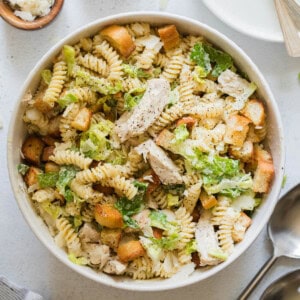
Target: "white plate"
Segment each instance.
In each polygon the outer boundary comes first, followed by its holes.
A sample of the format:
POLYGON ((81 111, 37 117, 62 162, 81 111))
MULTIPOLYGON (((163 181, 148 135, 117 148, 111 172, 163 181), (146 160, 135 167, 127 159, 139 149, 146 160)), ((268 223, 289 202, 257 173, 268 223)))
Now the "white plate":
POLYGON ((224 22, 235 29, 243 33, 259 39, 277 42, 283 42, 283 37, 275 8, 274 1, 272 0, 203 0, 204 4, 219 18, 224 22))

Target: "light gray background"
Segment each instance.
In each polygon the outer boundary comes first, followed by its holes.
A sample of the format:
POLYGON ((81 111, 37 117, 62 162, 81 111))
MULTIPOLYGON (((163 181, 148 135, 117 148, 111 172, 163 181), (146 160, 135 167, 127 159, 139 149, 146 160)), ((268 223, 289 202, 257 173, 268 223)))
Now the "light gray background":
MULTIPOLYGON (((17 206, 10 186, 6 164, 6 142, 9 120, 20 88, 31 69, 47 50, 62 38, 76 29, 98 18, 122 12, 145 10, 159 10, 159 1, 135 0, 66 0, 61 13, 53 23, 39 31, 24 31, 13 28, 0 19, 0 117, 4 123, 0 133, 0 274, 43 295, 47 299, 136 299, 153 300, 170 299, 174 300, 205 299, 235 299, 257 271, 269 257, 272 251, 265 229, 249 249, 234 263, 215 276, 197 284, 172 291, 149 293, 132 292, 109 288, 89 280, 70 270, 52 256, 33 234, 24 220, 17 206)), ((170 0, 165 11, 190 17, 210 25, 225 34, 243 48, 258 66, 269 83, 282 113, 286 142, 286 166, 287 182, 283 192, 288 190, 300 181, 300 158, 299 154, 300 144, 300 82, 297 77, 300 70, 300 59, 288 57, 283 44, 279 44, 260 41, 241 34, 225 25, 207 10, 200 0, 170 0)), ((287 272, 300 267, 300 261, 282 258, 273 267, 251 298, 256 299, 270 282, 287 272)))

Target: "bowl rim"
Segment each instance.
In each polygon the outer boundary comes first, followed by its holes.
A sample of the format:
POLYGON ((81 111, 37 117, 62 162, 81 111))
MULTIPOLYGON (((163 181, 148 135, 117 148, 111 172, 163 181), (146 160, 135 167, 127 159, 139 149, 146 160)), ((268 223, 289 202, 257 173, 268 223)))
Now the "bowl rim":
POLYGON ((56 0, 50 9, 50 11, 47 15, 40 17, 39 17, 32 21, 26 21, 22 19, 15 15, 9 4, 4 1, 5 0, 0 0, 0 14, 3 19, 8 23, 13 26, 19 29, 26 30, 35 30, 40 29, 51 23, 54 20, 61 10, 64 2, 64 0, 56 0))
POLYGON ((170 13, 150 11, 139 11, 135 12, 129 12, 112 15, 91 22, 73 31, 50 48, 36 64, 27 77, 18 95, 18 100, 15 104, 9 126, 8 134, 7 153, 7 163, 10 181, 14 196, 21 211, 23 216, 33 232, 44 245, 56 258, 76 272, 85 277, 108 286, 126 290, 147 292, 169 290, 187 286, 204 280, 214 275, 228 266, 244 253, 257 238, 268 221, 275 206, 281 189, 281 183, 284 175, 285 155, 283 129, 282 122, 278 107, 271 90, 264 77, 256 65, 244 51, 224 34, 201 22, 191 18, 170 13), (239 245, 239 249, 230 256, 228 260, 205 271, 206 275, 201 280, 197 277, 188 277, 184 280, 179 280, 175 282, 164 280, 167 283, 161 286, 159 285, 143 286, 137 279, 131 282, 111 281, 104 277, 100 277, 96 272, 92 273, 86 272, 84 267, 78 266, 69 261, 65 252, 58 247, 52 247, 43 234, 30 221, 29 214, 25 209, 18 188, 18 183, 13 171, 13 155, 11 150, 11 144, 14 134, 14 128, 17 121, 17 113, 23 97, 28 90, 31 82, 36 74, 46 62, 66 44, 77 36, 80 36, 84 31, 88 31, 97 26, 101 27, 104 23, 111 22, 126 23, 126 17, 141 19, 144 17, 153 17, 155 22, 164 22, 177 21, 183 23, 192 24, 212 35, 221 39, 224 44, 229 46, 237 51, 245 64, 249 65, 262 84, 268 96, 276 122, 278 123, 279 147, 278 172, 276 175, 277 185, 273 184, 273 194, 274 199, 269 199, 270 202, 268 206, 270 209, 265 212, 265 217, 263 221, 256 225, 256 229, 255 234, 249 236, 244 242, 239 245))

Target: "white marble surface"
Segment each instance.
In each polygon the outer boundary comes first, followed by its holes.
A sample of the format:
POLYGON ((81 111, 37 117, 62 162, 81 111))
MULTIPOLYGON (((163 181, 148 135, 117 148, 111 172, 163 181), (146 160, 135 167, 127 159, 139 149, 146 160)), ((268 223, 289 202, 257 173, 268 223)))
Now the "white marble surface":
MULTIPOLYGON (((0 117, 4 125, 0 132, 0 235, 0 274, 43 295, 47 299, 107 299, 158 299, 188 300, 193 299, 236 299, 243 288, 271 254, 272 249, 265 230, 245 253, 230 266, 215 276, 197 284, 177 290, 151 293, 141 293, 112 289, 84 278, 66 267, 50 254, 32 233, 19 211, 10 186, 6 164, 6 138, 11 115, 20 87, 31 69, 45 52, 61 38, 83 25, 98 18, 117 13, 138 10, 159 10, 159 1, 135 0, 66 0, 62 11, 54 22, 42 30, 29 32, 18 30, 0 20, 0 117)), ((297 77, 300 70, 300 59, 288 57, 283 44, 279 44, 260 41, 243 35, 226 26, 207 10, 200 0, 169 0, 166 11, 190 17, 208 24, 225 34, 245 50, 259 67, 269 83, 278 102, 282 116, 285 129, 287 159, 286 166, 287 182, 283 192, 295 185, 300 180, 300 160, 299 156, 300 140, 299 122, 300 102, 300 82, 297 77)), ((282 258, 275 264, 250 299, 257 299, 266 286, 275 279, 287 272, 300 267, 300 260, 282 258)))

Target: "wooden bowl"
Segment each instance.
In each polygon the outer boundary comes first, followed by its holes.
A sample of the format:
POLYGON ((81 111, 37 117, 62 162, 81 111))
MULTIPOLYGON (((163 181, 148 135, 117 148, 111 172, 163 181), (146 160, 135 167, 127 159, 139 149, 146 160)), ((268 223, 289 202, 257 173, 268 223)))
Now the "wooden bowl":
POLYGON ((62 7, 64 0, 55 0, 55 1, 50 11, 46 16, 38 17, 33 21, 26 21, 16 16, 11 8, 8 3, 7 4, 4 0, 0 0, 0 14, 3 19, 11 25, 20 29, 27 30, 34 30, 42 28, 51 22, 57 15, 60 11, 62 7))

